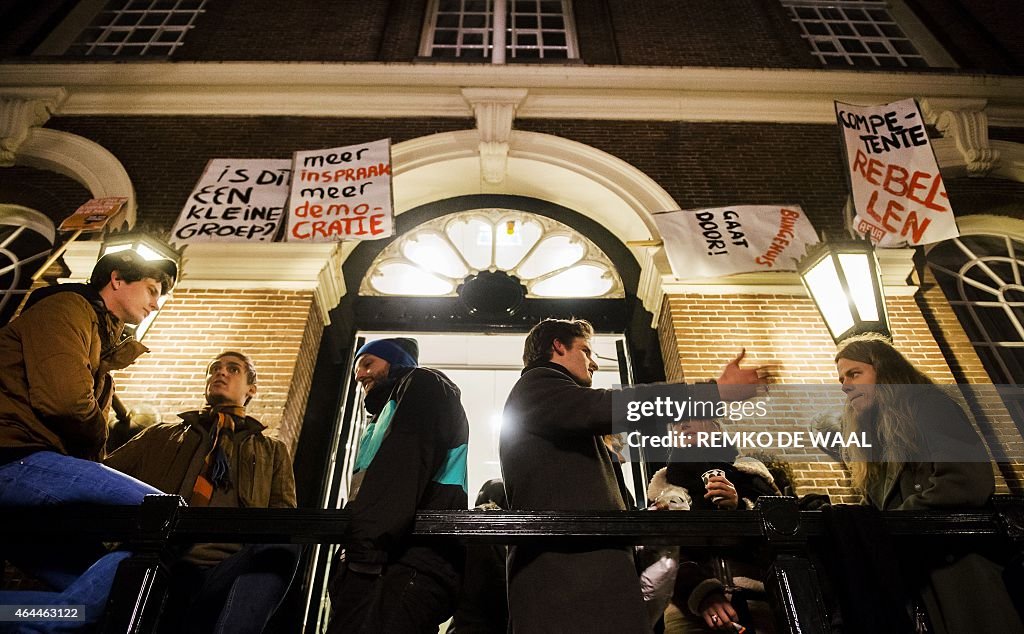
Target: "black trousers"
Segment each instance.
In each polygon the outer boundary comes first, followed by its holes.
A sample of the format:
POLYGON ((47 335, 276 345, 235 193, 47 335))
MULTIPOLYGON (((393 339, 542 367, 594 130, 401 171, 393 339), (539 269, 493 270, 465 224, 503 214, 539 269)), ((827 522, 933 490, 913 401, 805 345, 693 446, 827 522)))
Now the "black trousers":
POLYGON ((436 634, 439 625, 454 613, 459 577, 444 568, 428 572, 402 563, 389 564, 381 575, 362 574, 351 570, 344 563, 336 562, 337 567, 329 587, 332 604, 332 615, 327 634, 416 634, 423 633, 436 634))

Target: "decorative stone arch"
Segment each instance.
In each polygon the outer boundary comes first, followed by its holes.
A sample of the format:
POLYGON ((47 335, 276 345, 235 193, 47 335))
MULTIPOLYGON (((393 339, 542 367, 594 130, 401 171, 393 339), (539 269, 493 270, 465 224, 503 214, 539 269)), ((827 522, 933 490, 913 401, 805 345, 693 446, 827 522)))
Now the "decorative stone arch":
POLYGON ((86 138, 70 133, 41 128, 32 131, 18 150, 15 159, 16 164, 53 171, 69 177, 85 186, 94 198, 121 196, 129 198, 125 207, 125 221, 129 229, 135 225, 137 206, 135 192, 130 178, 120 161, 104 147, 86 138))
POLYGON ((83 185, 96 198, 122 196, 128 199, 125 208, 125 221, 130 229, 135 225, 137 204, 134 189, 130 178, 120 161, 104 147, 88 139, 71 133, 41 128, 66 97, 64 89, 28 89, 0 95, 0 166, 21 165, 55 172, 68 177, 83 185))
POLYGON ((576 211, 602 225, 627 247, 641 267, 639 288, 635 289, 645 308, 656 316, 660 312, 662 296, 661 277, 669 272, 666 261, 655 257, 661 250, 659 236, 651 213, 679 208, 674 199, 650 177, 623 160, 585 144, 546 134, 512 130, 507 137, 507 152, 500 181, 495 183, 486 152, 481 153, 481 136, 475 129, 427 136, 396 144, 392 149, 396 214, 400 214, 439 199, 486 193, 513 195, 544 200, 576 211))

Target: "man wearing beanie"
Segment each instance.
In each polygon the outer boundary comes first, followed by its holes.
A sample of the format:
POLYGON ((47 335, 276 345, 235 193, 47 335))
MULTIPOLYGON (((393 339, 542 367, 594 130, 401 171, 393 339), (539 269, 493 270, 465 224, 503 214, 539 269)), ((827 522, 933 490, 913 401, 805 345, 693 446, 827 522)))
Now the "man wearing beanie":
POLYGON ((418 366, 418 344, 411 338, 391 338, 369 342, 356 352, 355 378, 364 391, 364 405, 371 417, 359 441, 347 508, 352 513, 339 554, 334 563, 329 587, 333 611, 328 633, 396 633, 433 631, 453 614, 465 555, 462 547, 454 542, 428 546, 411 544, 409 538, 417 510, 468 509, 467 476, 468 423, 458 388, 442 372, 418 366))

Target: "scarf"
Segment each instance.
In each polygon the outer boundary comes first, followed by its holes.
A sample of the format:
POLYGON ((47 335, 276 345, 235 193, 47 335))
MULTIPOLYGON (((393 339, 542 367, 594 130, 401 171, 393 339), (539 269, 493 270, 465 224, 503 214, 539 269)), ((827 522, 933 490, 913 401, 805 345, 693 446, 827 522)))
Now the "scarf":
POLYGON ((221 445, 222 435, 226 432, 234 433, 235 425, 235 416, 243 420, 246 414, 243 406, 216 406, 212 408, 203 408, 202 415, 211 417, 215 426, 211 429, 211 440, 210 447, 204 457, 204 464, 196 481, 193 488, 193 494, 190 500, 190 506, 208 506, 215 490, 219 488, 225 490, 231 487, 230 472, 227 456, 221 445))

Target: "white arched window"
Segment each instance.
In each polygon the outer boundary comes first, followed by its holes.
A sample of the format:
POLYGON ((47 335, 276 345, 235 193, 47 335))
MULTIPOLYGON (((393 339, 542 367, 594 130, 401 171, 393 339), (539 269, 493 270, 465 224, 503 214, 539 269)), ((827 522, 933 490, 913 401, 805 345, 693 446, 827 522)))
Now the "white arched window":
POLYGON ((55 237, 54 224, 44 215, 31 209, 16 205, 0 204, 0 325, 6 324, 13 316, 32 283, 31 277, 44 262, 51 251, 55 237))
POLYGON ((623 284, 610 259, 591 241, 566 225, 546 217, 507 209, 480 209, 449 215, 426 222, 399 237, 377 256, 361 282, 360 296, 401 296, 446 297, 456 296, 464 280, 479 273, 500 271, 519 281, 525 288, 525 298, 624 298, 623 284))
POLYGON ((995 384, 1024 384, 1024 242, 1006 235, 990 234, 961 235, 940 244, 928 252, 928 263, 995 384))

